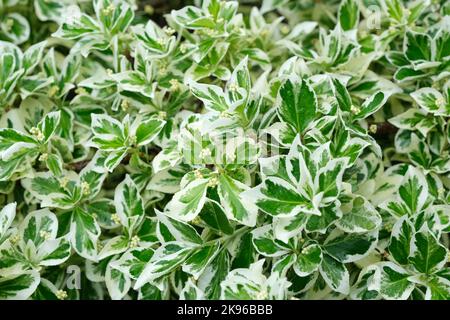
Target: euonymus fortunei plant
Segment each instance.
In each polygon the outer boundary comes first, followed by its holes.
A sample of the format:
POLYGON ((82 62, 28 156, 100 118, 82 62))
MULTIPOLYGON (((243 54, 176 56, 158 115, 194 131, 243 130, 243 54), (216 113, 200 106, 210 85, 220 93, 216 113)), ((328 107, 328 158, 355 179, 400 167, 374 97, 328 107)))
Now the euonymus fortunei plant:
POLYGON ((340 0, 319 1, 264 0, 260 2, 205 0, 188 2, 168 1, 161 7, 152 7, 152 1, 114 0, 0 0, 0 299, 450 299, 449 239, 450 219, 450 2, 443 0, 340 0))

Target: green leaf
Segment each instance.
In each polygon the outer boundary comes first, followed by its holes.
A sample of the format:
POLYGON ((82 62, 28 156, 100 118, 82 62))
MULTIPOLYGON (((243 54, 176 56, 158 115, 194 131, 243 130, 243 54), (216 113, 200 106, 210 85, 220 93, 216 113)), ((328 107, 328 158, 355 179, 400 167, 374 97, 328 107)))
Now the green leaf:
POLYGON ((63 18, 64 9, 66 9, 67 3, 51 0, 35 0, 34 5, 36 16, 42 21, 48 21, 50 20, 58 22, 63 18))
POLYGON ((203 243, 202 239, 195 229, 195 228, 186 223, 169 217, 161 213, 157 210, 155 210, 156 214, 158 218, 158 224, 163 224, 167 229, 176 241, 190 245, 199 245, 203 243))
POLYGON ((116 151, 98 151, 98 158, 102 158, 102 164, 108 172, 112 172, 123 160, 127 155, 129 150, 125 148, 121 148, 116 151))
MULTIPOLYGON (((26 153, 25 154, 21 154, 7 161, 0 160, 0 181, 4 181, 17 180, 18 176, 14 177, 15 174, 19 173, 19 179, 20 177, 20 171, 29 169, 30 165, 30 159, 26 153)), ((33 153, 29 156, 36 156, 38 155, 33 153)))
POLYGON ((220 249, 220 245, 219 241, 209 245, 205 245, 194 252, 183 264, 182 269, 183 271, 192 275, 194 279, 198 279, 198 277, 202 274, 205 269, 215 257, 218 253, 220 249))
POLYGON ((100 228, 96 220, 90 215, 81 208, 78 207, 73 210, 71 219, 70 232, 70 241, 72 246, 77 253, 81 256, 89 260, 96 261, 97 259, 97 242, 101 232, 100 228))
POLYGON ((353 29, 357 26, 359 19, 359 10, 357 2, 354 0, 344 0, 341 4, 339 10, 339 19, 340 25, 344 31, 353 29))
POLYGON ((148 98, 153 98, 155 90, 156 83, 152 82, 152 79, 147 79, 145 74, 141 72, 137 71, 124 71, 124 72, 113 74, 112 77, 118 84, 121 91, 137 92, 148 98))
POLYGON ((342 216, 340 209, 335 205, 337 204, 333 204, 319 209, 320 215, 311 215, 307 217, 307 221, 306 223, 305 230, 309 232, 315 232, 326 233, 328 227, 329 227, 342 216))
POLYGON ((250 61, 254 61, 261 65, 261 67, 266 68, 271 65, 271 61, 269 55, 264 51, 258 48, 249 48, 251 49, 247 49, 241 50, 241 53, 249 58, 250 61))
POLYGON ((73 40, 81 38, 81 37, 97 33, 100 31, 100 27, 96 21, 87 14, 81 14, 80 18, 75 19, 71 19, 68 21, 64 21, 60 26, 57 32, 53 34, 53 36, 61 38, 73 40))
POLYGON ((174 241, 172 242, 168 242, 164 244, 155 251, 154 254, 138 278, 134 286, 134 289, 138 289, 147 283, 157 279, 171 272, 180 265, 192 254, 195 249, 185 244, 174 241))
POLYGON ((229 102, 231 103, 232 109, 238 108, 238 111, 242 111, 242 106, 244 106, 248 99, 250 94, 251 85, 251 81, 250 74, 248 68, 248 57, 246 56, 235 68, 227 84, 226 93, 225 93, 228 98, 229 102))
POLYGON ((48 240, 39 248, 38 255, 42 259, 39 264, 42 266, 53 266, 60 265, 70 258, 71 254, 71 246, 69 242, 64 238, 60 238, 53 240, 48 240))
POLYGON ((159 133, 163 127, 165 125, 166 121, 155 118, 151 118, 146 120, 139 124, 136 130, 136 142, 137 146, 143 146, 149 144, 159 133))
POLYGON ((424 77, 427 74, 422 70, 416 70, 408 66, 405 66, 400 68, 396 71, 394 75, 394 79, 399 82, 405 82, 410 81, 424 77))
POLYGON ((30 33, 30 26, 27 20, 21 15, 17 13, 10 13, 3 16, 0 25, 0 34, 5 37, 12 42, 16 44, 21 44, 28 40, 30 33))
POLYGON ((233 226, 230 223, 223 209, 220 204, 213 200, 208 199, 205 203, 201 212, 199 216, 204 223, 210 228, 220 233, 229 235, 233 234, 234 230, 233 226))
POLYGON ((37 288, 30 298, 33 300, 58 300, 56 293, 58 289, 57 288, 53 283, 46 279, 42 278, 41 278, 40 282, 37 288))
POLYGON ((229 109, 228 103, 225 98, 223 90, 219 87, 214 85, 198 83, 191 80, 187 84, 191 90, 192 94, 203 102, 205 108, 209 110, 221 112, 225 111, 229 109))
POLYGON ((44 139, 40 142, 43 143, 48 142, 58 127, 60 120, 61 114, 58 110, 57 112, 52 112, 47 114, 42 121, 38 124, 38 128, 42 133, 44 137, 44 139))
POLYGON ((411 97, 415 100, 418 105, 428 112, 437 115, 448 115, 450 112, 450 105, 449 103, 440 92, 433 88, 422 88, 418 90, 411 93, 411 97))
POLYGON ((202 10, 196 7, 192 6, 187 6, 179 10, 174 10, 171 12, 171 16, 175 21, 178 24, 186 28, 192 29, 215 28, 215 23, 212 18, 205 16, 202 10))
POLYGON ((384 0, 384 4, 386 5, 387 11, 390 17, 398 22, 402 22, 403 17, 404 15, 404 11, 403 13, 404 8, 401 0, 384 0))
POLYGON ((297 188, 281 178, 275 177, 269 177, 264 180, 262 184, 246 194, 249 197, 253 197, 256 201, 256 205, 263 211, 273 216, 285 217, 294 216, 300 213, 309 212, 311 207, 310 200, 299 193, 297 188))
POLYGON ((328 254, 323 254, 322 262, 319 269, 320 273, 328 286, 337 292, 345 294, 349 294, 349 273, 344 264, 336 260, 328 254))
POLYGON ((403 52, 393 51, 389 51, 391 52, 386 53, 386 59, 395 66, 398 67, 408 66, 410 63, 406 57, 405 56, 403 52))
POLYGON ((168 193, 173 194, 180 190, 180 183, 183 177, 186 173, 186 167, 176 166, 174 167, 170 167, 167 169, 162 170, 154 174, 150 180, 146 188, 149 190, 152 190, 164 193, 168 193))
POLYGON ((439 241, 428 228, 425 224, 421 229, 414 234, 411 243, 411 251, 409 261, 417 271, 428 275, 443 268, 447 261, 447 250, 439 241))
POLYGON ((373 231, 381 225, 381 217, 377 211, 369 201, 364 198, 360 196, 355 196, 350 202, 342 205, 341 208, 343 214, 341 218, 336 221, 336 226, 342 230, 346 232, 353 233, 359 233, 373 231))
POLYGON ((377 243, 377 234, 353 234, 339 234, 335 235, 331 234, 329 238, 325 242, 323 248, 329 255, 333 257, 339 261, 344 263, 353 262, 359 260, 368 255, 377 243))
POLYGON ((414 283, 410 282, 409 279, 410 275, 402 268, 390 262, 384 262, 379 265, 381 272, 380 293, 386 300, 406 300, 410 295, 414 289, 414 283))
POLYGON ((72 172, 68 172, 65 178, 59 179, 54 176, 49 172, 44 172, 40 173, 36 173, 33 179, 25 179, 22 181, 24 188, 30 192, 35 197, 41 201, 41 207, 52 207, 64 209, 68 209, 73 208, 76 203, 81 199, 82 194, 77 182, 77 176, 72 172))
POLYGON ((58 227, 58 221, 56 215, 48 209, 40 209, 42 210, 35 211, 28 214, 19 227, 19 233, 20 237, 26 245, 30 240, 37 247, 43 243, 47 240, 56 238, 58 227))
POLYGON ((425 136, 426 136, 429 131, 435 126, 435 120, 431 117, 427 116, 427 112, 421 109, 411 108, 405 112, 398 115, 388 120, 390 123, 399 128, 409 130, 416 130, 425 136))
POLYGON ((350 294, 351 299, 356 300, 370 300, 379 299, 379 294, 377 290, 379 289, 379 277, 380 271, 376 264, 374 265, 370 265, 361 270, 355 285, 353 287, 350 294))
POLYGON ((191 221, 198 215, 202 208, 206 200, 206 194, 208 183, 208 179, 196 179, 188 184, 181 190, 176 193, 168 204, 166 205, 164 213, 178 220, 185 221, 191 221))
POLYGON ((222 281, 226 278, 229 273, 230 268, 229 259, 228 255, 226 250, 221 250, 216 256, 209 264, 204 270, 200 276, 197 282, 199 288, 204 292, 205 296, 209 299, 219 299, 221 291, 221 285, 222 281))
POLYGON ((435 59, 437 61, 442 61, 447 57, 450 55, 450 46, 449 48, 450 40, 450 32, 445 28, 441 28, 435 36, 433 40, 436 48, 435 59))
POLYGON ((292 126, 298 133, 302 133, 306 130, 308 126, 316 117, 317 101, 316 94, 310 86, 305 80, 297 81, 292 82, 289 78, 280 88, 277 103, 278 113, 281 119, 292 126))
POLYGON ((315 244, 311 244, 303 247, 299 254, 297 254, 297 258, 295 263, 293 265, 295 273, 301 277, 304 277, 316 271, 319 267, 322 261, 323 254, 321 249, 319 245, 315 244))
POLYGON ((110 263, 106 269, 105 278, 105 283, 109 294, 112 300, 121 300, 127 293, 131 287, 131 279, 126 275, 120 271, 111 267, 110 263))
POLYGON ((114 151, 123 148, 125 145, 126 140, 128 136, 126 132, 126 128, 128 121, 128 116, 122 123, 115 119, 107 115, 101 114, 92 114, 91 129, 94 135, 91 141, 92 145, 95 147, 105 151, 114 151), (125 123, 125 126, 122 124, 125 123))
MULTIPOLYGON (((333 80, 333 90, 339 106, 341 110, 349 112, 350 110, 351 112, 352 101, 349 93, 346 87, 343 83, 336 78, 334 79, 333 80)), ((346 2, 351 2, 354 0, 350 0, 346 2)))
POLYGON ((226 174, 220 174, 219 177, 218 193, 220 198, 220 202, 228 218, 248 226, 253 226, 256 224, 257 212, 257 208, 253 203, 246 195, 243 191, 249 190, 248 186, 232 178, 226 174))
POLYGON ((128 248, 129 243, 129 239, 123 235, 119 235, 112 238, 106 241, 106 242, 99 253, 98 254, 97 258, 98 260, 102 260, 110 256, 118 254, 125 252, 128 248))
POLYGON ((105 21, 106 23, 105 27, 110 29, 111 34, 116 34, 121 32, 125 32, 134 19, 134 11, 129 4, 125 2, 121 2, 116 6, 114 11, 112 14, 112 20, 105 16, 105 19, 100 19, 105 25, 105 21))
POLYGON ((81 189, 85 188, 83 193, 83 197, 90 200, 95 198, 102 189, 103 183, 107 176, 103 169, 98 167, 91 162, 83 168, 79 174, 81 189), (86 192, 89 191, 89 194, 86 192))
POLYGON ((304 228, 307 223, 308 218, 314 217, 304 214, 299 214, 292 217, 274 218, 274 223, 273 221, 275 237, 280 240, 286 243, 290 240, 289 239, 300 233, 304 228))
POLYGON ((114 202, 117 214, 120 220, 122 225, 127 228, 130 234, 137 227, 144 217, 144 210, 143 201, 141 197, 138 188, 128 174, 123 181, 116 187, 115 191, 114 202))
POLYGON ((246 231, 235 238, 231 249, 233 254, 232 266, 231 264, 232 269, 237 268, 246 268, 250 266, 254 261, 257 254, 252 241, 253 236, 250 231, 246 231))
POLYGON ((360 111, 353 117, 356 119, 362 119, 366 118, 371 115, 377 111, 385 104, 389 97, 391 93, 390 92, 386 92, 378 91, 371 96, 366 99, 361 106, 360 111))
POLYGON ((262 269, 264 260, 259 260, 251 265, 248 269, 241 268, 232 270, 221 284, 222 289, 220 299, 229 300, 259 300, 268 298, 266 278, 262 273, 262 269))
POLYGON ((334 159, 329 161, 327 165, 319 170, 316 177, 315 181, 315 185, 318 191, 322 193, 322 203, 328 203, 334 201, 340 193, 342 182, 342 177, 346 168, 348 162, 346 158, 340 159, 334 159))
POLYGON ((57 155, 53 154, 49 154, 46 159, 45 162, 47 167, 50 171, 55 177, 59 177, 62 175, 63 171, 63 160, 57 155))
POLYGON ((168 55, 175 48, 176 42, 174 36, 170 36, 161 28, 155 23, 149 19, 144 28, 142 25, 133 26, 132 29, 137 38, 146 50, 145 55, 151 57, 162 58, 168 55))
POLYGON ((132 279, 136 280, 142 272, 154 253, 154 250, 150 248, 132 248, 125 252, 119 259, 110 262, 111 267, 120 271, 125 274, 132 279))
POLYGON ((35 271, 24 271, 22 274, 8 277, 0 277, 0 299, 9 300, 25 300, 29 298, 33 293, 36 289, 39 284, 40 280, 40 276, 39 272, 35 271))
POLYGON ((139 290, 138 300, 160 300, 169 299, 170 295, 170 293, 166 280, 163 284, 163 285, 162 289, 160 289, 156 286, 148 283, 143 286, 139 290))
POLYGON ((265 225, 265 226, 257 228, 252 231, 252 238, 253 244, 255 248, 261 255, 269 257, 276 257, 284 255, 288 252, 286 247, 280 245, 276 240, 273 235, 272 229, 271 225, 265 225))
POLYGON ((32 149, 36 147, 37 141, 31 137, 13 129, 2 128, 4 129, 0 129, 0 156, 3 161, 8 161, 14 159, 20 155, 28 152, 32 149))
POLYGON ((41 61, 46 44, 47 46, 47 41, 43 41, 30 46, 24 53, 22 63, 23 68, 26 70, 26 74, 30 74, 39 63, 41 61))
POLYGON ((423 60, 427 61, 431 61, 431 38, 427 34, 417 33, 408 30, 406 33, 405 42, 405 47, 406 49, 405 54, 408 59, 414 61, 419 61, 423 60))
POLYGON ((427 289, 425 295, 425 299, 428 300, 442 300, 449 301, 450 299, 450 282, 449 280, 442 277, 437 276, 433 276, 427 280, 427 289))
POLYGON ((166 145, 164 149, 156 155, 152 162, 153 172, 156 174, 164 170, 170 169, 175 170, 175 166, 179 163, 182 158, 182 154, 178 148, 178 141, 174 141, 170 140, 166 145))
POLYGON ((194 283, 191 279, 189 279, 183 289, 180 293, 180 300, 203 300, 203 293, 194 283))
POLYGON ((405 204, 408 208, 411 214, 415 214, 419 212, 422 208, 425 203, 428 196, 428 184, 422 172, 414 167, 410 166, 408 169, 400 187, 399 188, 399 197, 405 204))
POLYGON ((3 241, 5 236, 15 217, 17 204, 16 202, 13 202, 6 205, 1 209, 0 214, 0 246, 3 241))
POLYGON ((282 257, 272 265, 272 273, 277 273, 280 275, 286 275, 289 270, 296 261, 297 257, 295 254, 290 254, 292 255, 287 255, 282 257))
POLYGON ((388 249, 393 258, 400 264, 404 265, 408 264, 408 259, 410 252, 410 246, 411 240, 413 236, 413 227, 408 220, 407 216, 403 216, 397 221, 392 230, 391 237, 388 249))

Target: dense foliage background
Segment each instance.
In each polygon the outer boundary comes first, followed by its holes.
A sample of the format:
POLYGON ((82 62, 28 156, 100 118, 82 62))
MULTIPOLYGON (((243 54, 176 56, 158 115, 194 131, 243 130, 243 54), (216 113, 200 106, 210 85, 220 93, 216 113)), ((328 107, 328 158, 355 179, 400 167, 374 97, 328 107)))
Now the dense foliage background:
POLYGON ((450 1, 354 0, 173 1, 93 0, 0 0, 0 271, 0 299, 449 299, 450 163, 450 1))

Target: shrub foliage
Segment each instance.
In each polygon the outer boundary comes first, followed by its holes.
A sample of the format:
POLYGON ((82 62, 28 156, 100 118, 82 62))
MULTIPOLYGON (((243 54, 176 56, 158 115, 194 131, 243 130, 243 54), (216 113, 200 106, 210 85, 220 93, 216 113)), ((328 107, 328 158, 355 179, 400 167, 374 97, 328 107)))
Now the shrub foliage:
POLYGON ((160 6, 132 0, 0 0, 0 299, 450 299, 450 271, 448 264, 450 220, 450 2, 443 0, 332 0, 326 1, 266 0, 259 2, 206 0, 180 5, 180 1, 168 1, 160 6))

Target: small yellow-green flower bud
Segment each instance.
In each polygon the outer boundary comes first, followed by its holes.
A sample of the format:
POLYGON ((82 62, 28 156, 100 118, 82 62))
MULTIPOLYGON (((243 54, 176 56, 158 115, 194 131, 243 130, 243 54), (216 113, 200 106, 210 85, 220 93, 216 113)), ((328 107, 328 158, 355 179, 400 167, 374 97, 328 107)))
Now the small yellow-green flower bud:
POLYGON ((286 35, 287 34, 290 32, 290 29, 288 25, 283 25, 280 29, 281 33, 286 35))
POLYGON ((145 5, 144 8, 144 12, 149 15, 153 15, 154 11, 154 7, 150 5, 145 5))
POLYGON ((45 240, 49 240, 51 239, 51 235, 50 232, 42 230, 41 230, 39 234, 41 235, 39 236, 45 239, 45 240))
POLYGON ((171 86, 170 89, 172 91, 176 91, 180 89, 180 84, 178 80, 176 79, 171 79, 169 82, 171 86))
POLYGON ((35 127, 33 127, 30 129, 30 133, 39 141, 42 141, 44 138, 44 136, 42 132, 39 128, 35 127))
POLYGON ((44 162, 48 160, 48 153, 42 153, 39 158, 39 161, 44 162))
POLYGON ((64 290, 57 290, 55 294, 58 299, 60 300, 64 300, 68 298, 68 295, 66 291, 64 290))
POLYGON ((176 31, 173 28, 165 26, 163 29, 164 32, 169 36, 173 35, 176 31))
POLYGON ((70 180, 66 177, 63 177, 60 181, 60 186, 61 188, 65 188, 67 185, 69 181, 70 180))
POLYGON ((218 178, 217 177, 213 177, 209 179, 208 184, 209 187, 213 187, 217 186, 218 182, 218 178))
POLYGON ((163 120, 165 120, 167 117, 167 113, 164 111, 159 111, 158 114, 158 119, 163 120))
POLYGON ((121 223, 121 221, 119 215, 116 213, 115 213, 111 215, 111 220, 116 224, 120 225, 121 223))
POLYGON ((121 109, 125 112, 129 109, 130 105, 128 100, 127 99, 123 99, 121 103, 121 109))
POLYGON ((229 91, 232 92, 237 92, 239 88, 239 86, 235 83, 231 83, 228 87, 229 91))
POLYGON ((196 169, 195 171, 194 169, 194 175, 196 179, 202 179, 203 177, 203 176, 200 170, 196 169))
POLYGON ((256 300, 265 300, 268 296, 267 290, 263 289, 260 292, 259 291, 255 297, 256 300))
POLYGON ((47 93, 48 97, 52 98, 53 97, 57 94, 59 90, 58 86, 55 85, 50 87, 47 93))
POLYGON ((89 195, 90 193, 91 192, 89 183, 88 183, 85 181, 83 181, 81 185, 81 190, 83 195, 89 195))
POLYGON ((130 243, 130 248, 134 248, 138 246, 140 241, 140 238, 136 235, 132 237, 130 243))
POLYGON ((361 112, 360 108, 357 107, 353 105, 351 107, 351 112, 356 115, 360 113, 361 112))
POLYGON ((11 31, 11 30, 14 25, 14 20, 9 18, 10 19, 7 19, 4 25, 5 27, 5 31, 7 32, 11 31))
POLYGON ((440 98, 436 99, 435 103, 438 108, 442 108, 446 106, 446 102, 444 98, 442 97, 438 97, 440 98))

